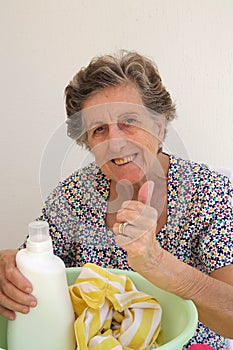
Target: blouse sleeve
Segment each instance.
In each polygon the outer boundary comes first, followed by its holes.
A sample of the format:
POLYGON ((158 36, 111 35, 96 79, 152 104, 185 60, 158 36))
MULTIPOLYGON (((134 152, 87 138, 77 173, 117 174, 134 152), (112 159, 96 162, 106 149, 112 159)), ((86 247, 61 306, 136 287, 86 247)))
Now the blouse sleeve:
POLYGON ((201 209, 200 207, 198 222, 199 238, 198 253, 201 257, 202 265, 201 270, 209 274, 213 271, 219 268, 233 263, 233 205, 232 201, 233 197, 233 186, 228 178, 214 172, 209 172, 208 181, 200 190, 202 194, 201 209))

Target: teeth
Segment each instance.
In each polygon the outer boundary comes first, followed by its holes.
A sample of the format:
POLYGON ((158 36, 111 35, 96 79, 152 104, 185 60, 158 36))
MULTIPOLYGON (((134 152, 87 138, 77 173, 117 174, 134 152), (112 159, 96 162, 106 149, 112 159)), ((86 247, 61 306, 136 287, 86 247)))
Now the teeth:
POLYGON ((114 159, 115 164, 118 165, 122 165, 127 163, 133 161, 133 160, 135 156, 133 155, 128 157, 122 158, 114 159))

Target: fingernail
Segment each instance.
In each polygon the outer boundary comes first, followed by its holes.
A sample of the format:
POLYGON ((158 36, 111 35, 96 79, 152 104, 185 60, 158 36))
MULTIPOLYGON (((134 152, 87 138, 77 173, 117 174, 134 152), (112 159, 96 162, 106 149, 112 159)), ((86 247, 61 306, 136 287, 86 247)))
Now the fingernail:
POLYGON ((32 301, 30 304, 31 307, 35 307, 37 304, 37 302, 36 301, 32 301))
POLYGON ((32 288, 31 287, 27 287, 25 290, 26 293, 31 293, 32 292, 32 288))
POLYGON ((27 314, 29 312, 29 308, 25 308, 21 311, 25 314, 27 314))
POLYGON ((150 180, 148 182, 149 190, 149 192, 151 195, 154 189, 154 182, 150 180))

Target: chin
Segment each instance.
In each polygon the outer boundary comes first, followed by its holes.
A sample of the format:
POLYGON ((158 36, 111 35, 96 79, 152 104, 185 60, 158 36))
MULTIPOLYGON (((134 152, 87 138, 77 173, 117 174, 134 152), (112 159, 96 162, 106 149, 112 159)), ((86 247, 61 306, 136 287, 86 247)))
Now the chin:
POLYGON ((112 180, 116 182, 123 181, 127 181, 131 183, 131 184, 135 184, 140 183, 144 178, 145 180, 145 174, 138 174, 133 173, 129 174, 125 174, 117 177, 115 173, 111 178, 112 180))

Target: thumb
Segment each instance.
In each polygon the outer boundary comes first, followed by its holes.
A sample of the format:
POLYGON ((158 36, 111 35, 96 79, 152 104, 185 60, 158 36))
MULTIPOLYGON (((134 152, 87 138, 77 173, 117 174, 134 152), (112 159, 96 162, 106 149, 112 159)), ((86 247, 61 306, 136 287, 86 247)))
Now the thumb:
POLYGON ((150 202, 152 197, 154 186, 154 182, 150 180, 144 183, 139 190, 138 195, 138 201, 139 201, 145 204, 150 205, 150 202))

